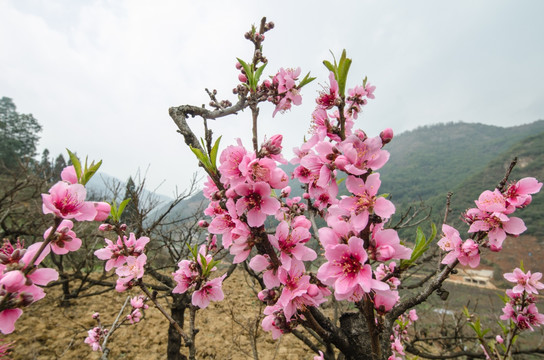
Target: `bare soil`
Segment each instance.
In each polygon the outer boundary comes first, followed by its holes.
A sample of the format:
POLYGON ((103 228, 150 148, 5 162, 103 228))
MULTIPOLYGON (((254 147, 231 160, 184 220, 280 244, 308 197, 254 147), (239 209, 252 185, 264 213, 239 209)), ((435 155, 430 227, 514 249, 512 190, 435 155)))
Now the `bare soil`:
MULTIPOLYGON (((12 359, 99 359, 101 354, 93 351, 84 341, 88 330, 97 325, 92 318, 93 312, 100 312, 103 324, 111 325, 128 295, 138 295, 137 288, 125 293, 108 292, 102 295, 73 300, 71 307, 59 307, 60 287, 45 289, 48 296, 27 308, 16 324, 16 329, 12 334, 3 336, 5 341, 14 341, 12 359)), ((196 335, 197 359, 253 359, 249 338, 248 329, 258 327, 257 344, 258 354, 260 360, 283 359, 312 359, 314 354, 307 347, 291 334, 285 335, 278 342, 260 328, 262 309, 260 303, 253 294, 249 280, 244 278, 243 272, 237 270, 224 284, 225 300, 217 303, 211 303, 209 307, 197 312, 196 327, 201 331, 196 335)), ((150 307, 145 313, 145 318, 139 324, 124 326, 116 331, 110 339, 108 346, 111 350, 109 359, 166 359, 167 334, 168 322, 150 302, 150 307)), ((187 310, 185 320, 184 329, 188 329, 189 312, 187 310)), ((167 306, 165 299, 161 299, 162 304, 167 306)), ((188 355, 187 348, 183 352, 188 355)))

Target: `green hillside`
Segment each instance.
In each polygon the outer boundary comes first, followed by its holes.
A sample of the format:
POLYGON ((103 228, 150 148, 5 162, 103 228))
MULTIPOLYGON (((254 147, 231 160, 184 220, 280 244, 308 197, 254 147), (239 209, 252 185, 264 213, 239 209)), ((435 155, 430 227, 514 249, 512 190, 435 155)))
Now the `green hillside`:
MULTIPOLYGON (((503 177, 507 168, 514 157, 519 159, 510 177, 511 182, 526 177, 536 177, 541 183, 544 179, 544 132, 541 133, 527 137, 512 146, 508 150, 497 156, 484 167, 479 169, 477 173, 468 177, 455 187, 451 189, 454 194, 452 201, 452 220, 455 225, 461 224, 458 214, 470 207, 475 207, 474 201, 483 190, 492 190, 503 177)), ((526 234, 544 236, 544 195, 540 193, 534 196, 531 205, 524 209, 516 211, 515 216, 521 217, 528 227, 526 234)), ((428 204, 437 210, 433 216, 434 221, 439 220, 445 208, 443 196, 435 196, 429 200, 428 204)))
MULTIPOLYGON (((504 175, 506 167, 516 155, 519 159, 518 164, 511 177, 512 181, 529 175, 544 181, 544 121, 540 120, 530 124, 507 128, 478 124, 454 123, 425 126, 397 136, 386 148, 391 154, 390 161, 380 170, 382 183, 379 193, 389 193, 397 208, 397 218, 409 205, 423 201, 433 209, 432 220, 440 224, 443 216, 447 191, 455 192, 452 202, 453 211, 450 218, 456 225, 460 224, 459 216, 461 212, 474 205, 474 201, 483 190, 494 188, 504 175)), ((523 218, 528 226, 528 234, 544 235, 544 195, 538 193, 531 206, 516 213, 523 218)), ((202 192, 178 205, 171 218, 184 217, 196 209, 204 199, 202 192)), ((292 196, 301 195, 302 191, 299 182, 291 180, 292 196)), ((401 236, 412 237, 415 229, 407 229, 401 232, 401 236)), ((289 164, 282 167, 289 175, 295 167, 289 164)), ((340 194, 346 194, 345 183, 340 184, 340 194)))
POLYGON ((476 174, 491 161, 517 143, 523 139, 534 134, 544 132, 544 120, 516 127, 505 128, 480 124, 456 123, 441 124, 423 127, 401 134, 385 147, 391 154, 390 161, 380 170, 382 182, 381 192, 392 194, 394 202, 401 204, 421 199, 426 200, 437 195, 444 196, 467 178, 476 174))

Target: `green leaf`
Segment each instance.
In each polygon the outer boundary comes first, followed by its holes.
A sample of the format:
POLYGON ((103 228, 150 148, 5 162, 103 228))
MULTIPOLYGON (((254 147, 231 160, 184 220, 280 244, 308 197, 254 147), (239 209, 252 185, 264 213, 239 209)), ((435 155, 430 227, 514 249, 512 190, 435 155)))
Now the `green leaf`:
POLYGON ((124 210, 127 205, 131 200, 131 198, 126 198, 128 199, 123 200, 119 206, 118 210, 118 214, 119 218, 121 217, 124 210))
POLYGON ((267 64, 266 62, 265 64, 261 66, 261 67, 256 70, 254 77, 255 85, 257 85, 259 81, 263 71, 267 64))
POLYGON ((92 163, 90 167, 90 168, 87 169, 87 161, 85 165, 85 170, 81 180, 81 183, 84 185, 91 179, 98 170, 102 164, 102 160, 101 160, 96 164, 92 163))
POLYGON ((367 77, 365 75, 365 78, 363 80, 363 88, 367 87, 366 86, 367 81, 367 77))
POLYGON ((312 81, 316 79, 315 77, 310 77, 310 72, 308 72, 301 82, 300 82, 298 86, 299 90, 301 88, 312 81))
POLYGON ((117 209, 117 205, 115 200, 113 200, 111 204, 111 211, 110 209, 111 215, 112 217, 115 222, 118 222, 119 220, 118 212, 117 209))
POLYGON ((344 96, 345 94, 345 90, 347 79, 348 72, 352 62, 352 60, 346 57, 346 51, 344 48, 338 67, 337 74, 337 78, 339 90, 339 95, 344 96))
POLYGON ((204 277, 211 273, 212 269, 218 264, 221 262, 213 259, 206 267, 204 274, 205 273, 204 277))
POLYGON ((217 169, 216 162, 217 155, 218 151, 219 144, 222 136, 219 136, 217 140, 215 142, 211 150, 210 157, 211 164, 215 170, 217 169))
POLYGON ((190 244, 186 243, 186 245, 190 251, 192 255, 194 261, 198 260, 197 259, 198 252, 197 247, 197 245, 196 244, 193 248, 190 244))
POLYGON ((200 149, 190 146, 191 151, 196 155, 198 159, 206 168, 206 169, 210 169, 211 167, 211 165, 208 157, 205 154, 204 155, 200 149))
POLYGON ((250 88, 254 91, 255 91, 254 82, 254 73, 250 65, 245 62, 239 58, 237 58, 238 61, 242 66, 246 74, 247 80, 248 78, 248 83, 250 84, 250 88))
POLYGON ((407 268, 416 262, 417 259, 425 253, 428 249, 430 244, 436 235, 436 227, 434 223, 431 223, 432 232, 430 237, 427 241, 421 227, 417 228, 415 245, 410 259, 408 260, 401 260, 401 268, 407 268))
POLYGON ((324 59, 323 63, 328 70, 332 72, 336 75, 337 72, 336 69, 329 61, 325 60, 324 59))
POLYGON ((198 254, 200 258, 200 261, 202 269, 204 270, 206 269, 208 264, 207 263, 206 257, 203 254, 199 253, 198 254))
POLYGON ((81 165, 80 161, 77 156, 68 149, 66 149, 69 155, 71 161, 75 169, 78 180, 81 178, 82 168, 81 170, 81 165))
POLYGON ((498 324, 501 328, 503 332, 503 334, 505 334, 506 335, 508 331, 507 327, 500 321, 497 321, 498 324))

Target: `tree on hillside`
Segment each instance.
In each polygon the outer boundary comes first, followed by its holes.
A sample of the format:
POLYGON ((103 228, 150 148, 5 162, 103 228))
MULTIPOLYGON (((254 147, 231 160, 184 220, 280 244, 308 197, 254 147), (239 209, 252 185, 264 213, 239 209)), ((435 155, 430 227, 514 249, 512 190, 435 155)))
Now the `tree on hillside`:
POLYGON ((127 205, 121 217, 121 221, 126 224, 130 227, 137 221, 136 217, 138 213, 138 208, 137 210, 138 205, 136 202, 140 198, 137 195, 137 191, 136 186, 131 175, 127 181, 124 199, 131 199, 127 205))
POLYGON ((8 168, 12 168, 21 160, 33 157, 36 151, 36 146, 39 139, 38 133, 43 129, 35 118, 30 114, 22 114, 18 113, 15 105, 11 99, 3 96, 0 100, 0 163, 8 168))
POLYGON ((63 155, 59 154, 55 160, 54 164, 53 165, 53 169, 52 174, 54 178, 53 180, 55 181, 59 181, 61 179, 60 175, 62 171, 67 165, 63 155))

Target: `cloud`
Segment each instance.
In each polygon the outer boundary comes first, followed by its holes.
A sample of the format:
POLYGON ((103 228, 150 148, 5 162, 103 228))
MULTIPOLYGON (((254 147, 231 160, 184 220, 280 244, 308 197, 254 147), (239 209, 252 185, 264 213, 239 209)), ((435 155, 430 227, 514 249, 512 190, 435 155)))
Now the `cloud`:
MULTIPOLYGON (((345 9, 334 13, 326 2, 298 2, 287 6, 266 1, 252 7, 250 2, 130 1, 77 1, 61 0, 44 2, 24 1, 0 1, 0 67, 0 95, 12 97, 21 112, 32 112, 44 127, 41 144, 55 156, 67 147, 91 158, 104 160, 103 171, 124 179, 151 164, 148 182, 153 188, 166 179, 161 191, 170 194, 176 185, 185 189, 196 163, 168 115, 168 107, 186 104, 204 104, 209 102, 203 88, 218 89, 219 97, 237 101, 231 90, 236 84, 235 57, 250 58, 251 46, 242 38, 251 23, 257 23, 264 14, 278 26, 267 36, 264 49, 270 61, 267 69, 270 75, 280 67, 302 67, 303 72, 310 71, 320 79, 303 90, 303 105, 284 115, 271 119, 272 105, 262 104, 260 137, 283 131, 287 151, 297 145, 307 130, 316 92, 327 82, 327 72, 320 62, 330 56, 329 49, 338 54, 345 47, 353 60, 351 86, 366 76, 377 87, 375 100, 368 105, 359 124, 371 136, 388 126, 398 132, 434 122, 462 120, 491 123, 507 126, 533 121, 543 117, 544 107, 543 63, 544 53, 539 36, 544 26, 538 17, 544 7, 539 1, 517 4, 502 1, 441 3, 415 2, 396 4, 355 1, 342 3, 345 9)), ((225 147, 240 136, 246 145, 250 144, 250 115, 247 110, 239 116, 209 122, 216 135, 224 134, 222 143, 225 147)), ((202 122, 194 118, 190 123, 198 129, 202 122)))

